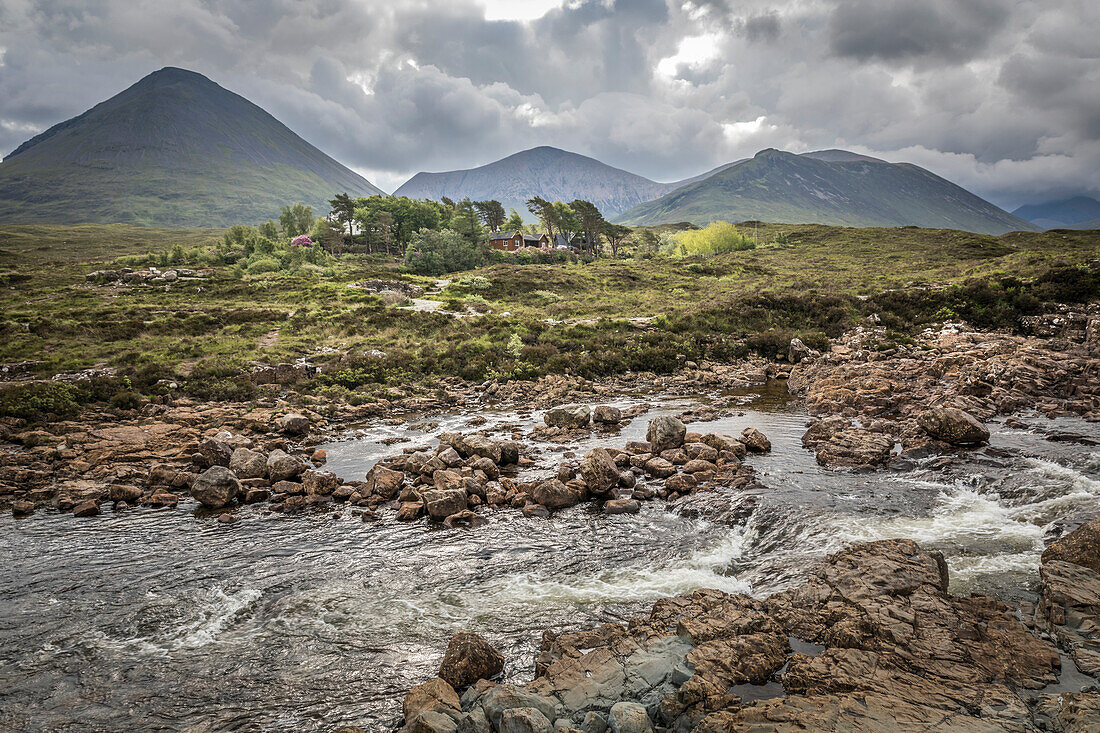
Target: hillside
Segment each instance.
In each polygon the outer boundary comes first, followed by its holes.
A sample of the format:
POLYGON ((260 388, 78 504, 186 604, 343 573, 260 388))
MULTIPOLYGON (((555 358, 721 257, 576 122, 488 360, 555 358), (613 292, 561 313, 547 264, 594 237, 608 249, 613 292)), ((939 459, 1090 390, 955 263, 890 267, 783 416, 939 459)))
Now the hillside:
POLYGON ((610 166, 589 157, 551 147, 543 146, 519 152, 497 161, 477 168, 438 173, 419 172, 395 191, 395 195, 438 200, 444 196, 457 200, 467 197, 473 200, 499 200, 507 210, 515 209, 528 219, 533 219, 524 202, 534 196, 567 202, 577 199, 588 200, 597 206, 605 216, 611 216, 638 204, 655 198, 669 190, 668 186, 610 166))
POLYGON ((283 204, 302 202, 327 211, 326 201, 338 192, 367 195, 381 192, 371 183, 306 142, 264 110, 197 73, 169 67, 150 74, 126 90, 78 116, 54 126, 25 142, 0 163, 0 222, 123 223, 177 227, 222 226, 240 222, 257 222, 276 215, 283 204))
POLYGON ((815 223, 855 227, 913 225, 932 228, 949 228, 995 234, 1016 230, 1034 230, 1035 226, 1006 212, 962 188, 913 164, 893 164, 841 151, 825 151, 801 156, 769 148, 744 162, 725 169, 708 178, 677 189, 653 201, 642 204, 620 215, 617 221, 633 225, 686 221, 701 225, 720 219, 730 221, 756 220, 783 223, 815 223))
POLYGON ((1100 216, 1100 201, 1089 197, 1078 196, 1076 197, 1037 204, 1024 205, 1013 211, 1014 215, 1029 221, 1044 229, 1063 228, 1095 228, 1094 223, 1100 216))

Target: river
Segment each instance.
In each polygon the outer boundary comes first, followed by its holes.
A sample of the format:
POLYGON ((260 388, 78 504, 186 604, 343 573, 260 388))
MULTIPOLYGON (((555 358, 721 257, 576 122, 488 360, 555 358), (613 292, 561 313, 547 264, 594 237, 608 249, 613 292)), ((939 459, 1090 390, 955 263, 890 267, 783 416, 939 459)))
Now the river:
MULTIPOLYGON (((741 413, 689 428, 735 433, 750 425, 769 435, 773 452, 747 458, 757 473, 756 510, 737 524, 680 516, 658 501, 646 502, 638 515, 603 516, 590 504, 567 509, 547 520, 523 518, 516 510, 489 511, 490 525, 465 531, 383 520, 365 522, 348 510, 287 517, 255 506, 238 511, 240 521, 229 526, 196 516, 190 501, 173 510, 133 509, 83 521, 44 510, 24 519, 0 518, 0 730, 305 731, 352 725, 387 731, 399 719, 403 692, 434 674, 450 634, 462 630, 479 632, 505 653, 509 678, 527 681, 542 628, 579 628, 643 613, 654 599, 703 587, 765 595, 798 582, 814 559, 854 541, 907 536, 946 553, 954 593, 985 592, 1010 602, 1034 599, 1043 542, 1067 519, 1100 516, 1100 453, 1095 446, 1046 440, 1047 430, 1073 431, 1100 442, 1100 427, 1076 420, 1028 418, 1031 430, 1013 430, 995 422, 989 447, 972 452, 900 462, 888 471, 823 470, 799 443, 808 415, 779 388, 745 390, 741 413)), ((419 427, 380 425, 353 430, 326 446, 331 471, 357 479, 379 458, 402 449, 379 441, 395 437, 429 445, 442 430, 465 429, 473 411, 414 417, 419 427)), ((581 456, 590 444, 616 446, 643 436, 648 419, 698 404, 702 397, 650 398, 653 408, 614 435, 597 435, 582 445, 533 444, 540 464, 529 473, 548 472, 566 449, 581 456)), ((530 426, 540 414, 485 410, 486 429, 530 426)), ((616 403, 626 407, 644 398, 626 394, 616 403)))

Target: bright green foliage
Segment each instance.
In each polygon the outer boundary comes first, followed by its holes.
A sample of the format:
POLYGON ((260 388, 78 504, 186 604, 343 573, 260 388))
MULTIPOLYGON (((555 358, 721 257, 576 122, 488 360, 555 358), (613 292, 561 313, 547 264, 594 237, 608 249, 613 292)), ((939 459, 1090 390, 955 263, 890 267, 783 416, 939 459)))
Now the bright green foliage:
POLYGON ((314 216, 312 207, 298 203, 291 206, 284 206, 281 211, 279 221, 285 235, 292 239, 297 236, 311 233, 314 223, 314 216))
POLYGON ((470 242, 459 233, 449 229, 438 231, 424 229, 414 236, 407 249, 405 263, 407 269, 411 272, 423 275, 441 275, 451 272, 473 269, 482 265, 487 261, 488 249, 484 244, 470 242))
POLYGON ((508 218, 503 228, 504 231, 524 230, 524 221, 522 215, 517 210, 512 209, 508 218))
POLYGON ((716 221, 702 229, 681 231, 672 238, 673 248, 666 253, 679 256, 702 256, 755 249, 754 240, 739 233, 733 225, 724 221, 716 221))

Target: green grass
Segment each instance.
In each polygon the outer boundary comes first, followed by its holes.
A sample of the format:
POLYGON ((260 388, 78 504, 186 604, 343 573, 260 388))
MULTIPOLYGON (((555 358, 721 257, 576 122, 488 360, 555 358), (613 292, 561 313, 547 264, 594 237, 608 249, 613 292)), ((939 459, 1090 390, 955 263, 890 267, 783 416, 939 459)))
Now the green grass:
MULTIPOLYGON (((760 243, 756 249, 702 258, 602 259, 590 265, 496 265, 460 275, 439 297, 452 308, 470 308, 486 315, 464 318, 385 307, 378 298, 348 285, 363 279, 397 277, 427 285, 432 279, 405 275, 394 260, 349 256, 339 259, 329 278, 315 271, 242 276, 232 267, 217 268, 212 278, 164 287, 98 286, 85 282, 85 272, 111 265, 103 256, 165 249, 178 242, 188 248, 217 237, 218 230, 158 230, 118 226, 0 226, 0 362, 37 360, 39 376, 99 366, 115 367, 131 381, 117 390, 153 395, 166 388, 157 380, 176 379, 195 397, 247 399, 253 389, 236 378, 254 362, 275 363, 309 355, 325 367, 323 375, 300 389, 367 402, 396 384, 431 387, 444 377, 520 379, 564 372, 593 377, 636 371, 669 372, 685 359, 742 357, 754 351, 770 356, 782 350, 794 334, 818 348, 875 312, 897 340, 948 312, 985 327, 1013 328, 1019 316, 1040 311, 1045 301, 1094 300, 1100 295, 1100 272, 1083 266, 1100 256, 1100 232, 1018 233, 995 237, 946 230, 874 229, 769 225, 740 227, 760 243), (641 317, 655 318, 641 328, 626 321, 641 317), (371 349, 387 353, 383 360, 366 355, 371 349), (773 244, 781 232, 789 244, 773 244), (262 337, 278 329, 274 343, 262 337)), ((97 400, 112 396, 106 387, 95 392, 97 400)))
POLYGON ((9 224, 0 226, 0 268, 9 267, 15 264, 71 262, 104 262, 120 256, 163 251, 176 244, 189 248, 215 244, 222 237, 224 230, 219 228, 199 229, 176 229, 145 227, 125 224, 99 225, 95 224, 57 225, 31 224, 21 225, 9 224))

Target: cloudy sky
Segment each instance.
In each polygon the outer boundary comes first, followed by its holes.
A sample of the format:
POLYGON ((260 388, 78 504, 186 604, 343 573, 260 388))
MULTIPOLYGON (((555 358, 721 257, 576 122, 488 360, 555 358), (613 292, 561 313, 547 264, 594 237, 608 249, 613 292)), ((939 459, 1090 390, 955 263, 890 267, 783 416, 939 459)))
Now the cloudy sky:
POLYGON ((315 145, 390 191, 416 171, 478 166, 524 148, 547 144, 583 153, 657 180, 676 180, 772 146, 796 152, 836 146, 925 166, 1006 207, 1078 193, 1100 196, 1100 3, 1091 0, 485 0, 0 0, 0 148, 5 154, 38 131, 73 116, 166 64, 195 70, 258 103, 315 145))

